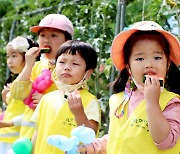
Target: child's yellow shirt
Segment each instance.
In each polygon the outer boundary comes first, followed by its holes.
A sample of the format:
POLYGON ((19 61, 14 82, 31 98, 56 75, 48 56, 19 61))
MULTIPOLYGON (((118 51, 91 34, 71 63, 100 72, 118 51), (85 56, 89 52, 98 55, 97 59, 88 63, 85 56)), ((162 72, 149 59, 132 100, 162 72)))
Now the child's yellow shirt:
MULTIPOLYGON (((10 94, 8 100, 8 105, 4 115, 3 121, 7 122, 14 121, 12 120, 18 116, 22 115, 24 113, 25 107, 24 103, 22 101, 18 100, 12 98, 10 94)), ((20 132, 21 127, 19 126, 14 126, 10 127, 0 128, 0 142, 3 142, 12 143, 17 139, 19 138, 20 132)))
MULTIPOLYGON (((128 102, 125 107, 124 116, 120 117, 119 120, 116 116, 115 118, 114 112, 118 106, 122 101, 124 94, 122 91, 121 93, 115 94, 110 98, 110 121, 109 134, 107 146, 107 153, 110 154, 164 154, 179 154, 180 152, 180 139, 177 143, 173 148, 165 150, 161 150, 157 148, 153 141, 149 131, 147 120, 146 109, 146 103, 144 99, 137 107, 136 107, 134 111, 130 116, 128 119, 128 102)), ((170 100, 176 96, 178 95, 173 93, 172 93, 165 90, 161 93, 160 98, 160 105, 162 112, 170 100)))
MULTIPOLYGON (((47 143, 47 137, 51 135, 58 135, 60 134, 65 136, 70 137, 71 131, 73 128, 77 127, 74 117, 70 110, 66 99, 65 99, 61 102, 62 98, 61 98, 58 90, 53 92, 52 92, 45 95, 41 100, 40 104, 39 104, 37 109, 39 110, 38 115, 37 123, 38 133, 36 142, 35 147, 35 154, 41 154, 39 153, 48 154, 64 154, 64 152, 57 148, 47 143), (62 103, 61 107, 57 110, 58 106, 59 103, 62 103)), ((96 97, 88 92, 87 90, 80 90, 80 93, 84 109, 85 111, 87 107, 90 104, 93 99, 96 99, 96 97)), ((100 123, 100 109, 99 104, 97 109, 96 107, 96 114, 98 111, 99 115, 99 120, 96 122, 100 123)), ((95 118, 98 115, 94 115, 95 118)))
MULTIPOLYGON (((47 60, 44 60, 36 62, 32 70, 31 75, 31 80, 27 81, 19 81, 15 80, 11 87, 12 94, 13 98, 17 99, 18 100, 24 100, 30 94, 32 87, 32 81, 33 81, 41 74, 42 70, 47 69, 49 69, 49 63, 47 60)), ((30 120, 34 111, 34 110, 30 108, 26 105, 25 108, 24 114, 21 127, 20 137, 27 137, 31 139, 34 133, 35 129, 35 123, 30 120)), ((45 94, 52 91, 56 90, 58 88, 54 85, 56 84, 52 84, 44 93, 45 94)))

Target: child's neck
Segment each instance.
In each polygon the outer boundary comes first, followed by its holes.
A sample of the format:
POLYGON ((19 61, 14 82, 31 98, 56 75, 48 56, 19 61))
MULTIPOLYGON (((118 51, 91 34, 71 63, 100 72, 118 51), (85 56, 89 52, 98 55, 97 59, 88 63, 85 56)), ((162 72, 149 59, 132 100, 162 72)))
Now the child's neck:
POLYGON ((143 93, 137 88, 133 91, 138 94, 141 93, 143 93))

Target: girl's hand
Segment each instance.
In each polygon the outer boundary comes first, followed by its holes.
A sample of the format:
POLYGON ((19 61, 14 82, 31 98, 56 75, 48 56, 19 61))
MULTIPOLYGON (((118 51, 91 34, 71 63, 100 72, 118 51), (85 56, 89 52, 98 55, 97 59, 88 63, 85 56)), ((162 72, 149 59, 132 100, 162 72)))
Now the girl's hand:
POLYGON ((9 127, 15 126, 14 125, 12 121, 10 122, 8 122, 0 121, 0 128, 9 127))
POLYGON ((78 145, 78 152, 81 154, 86 154, 87 152, 86 147, 84 145, 80 145, 79 147, 78 145))
POLYGON ((39 55, 40 51, 41 50, 37 47, 32 47, 34 48, 31 48, 26 52, 25 57, 25 65, 23 69, 16 79, 18 81, 26 81, 30 80, 32 69, 36 61, 36 57, 39 55))
POLYGON ((40 49, 38 47, 35 47, 31 48, 26 52, 25 57, 26 65, 33 67, 36 61, 36 59, 38 56, 40 52, 40 49))
POLYGON ((68 101, 69 107, 71 111, 73 114, 73 115, 78 116, 79 115, 80 117, 83 113, 84 115, 84 109, 82 103, 82 102, 79 91, 76 90, 74 91, 70 93, 69 93, 68 97, 68 101))
POLYGON ((5 123, 2 121, 0 121, 0 128, 1 128, 5 127, 5 123))
POLYGON ((144 93, 145 99, 148 105, 149 104, 159 104, 160 90, 160 84, 159 80, 157 76, 146 76, 146 79, 144 87, 144 93))
POLYGON ((39 93, 34 93, 32 96, 33 104, 34 102, 33 106, 36 107, 40 101, 41 97, 42 99, 43 94, 39 93))
POLYGON ((3 102, 7 103, 6 102, 6 96, 7 94, 10 90, 11 82, 9 85, 8 83, 5 87, 4 85, 4 88, 1 93, 2 94, 2 98, 3 102))

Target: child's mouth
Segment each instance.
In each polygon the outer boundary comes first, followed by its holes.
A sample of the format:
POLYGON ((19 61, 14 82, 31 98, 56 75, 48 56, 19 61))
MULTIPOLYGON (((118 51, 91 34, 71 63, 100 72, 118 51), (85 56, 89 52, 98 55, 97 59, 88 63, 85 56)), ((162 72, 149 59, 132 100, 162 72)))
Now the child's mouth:
POLYGON ((148 72, 143 75, 151 75, 149 76, 157 75, 153 72, 148 72))

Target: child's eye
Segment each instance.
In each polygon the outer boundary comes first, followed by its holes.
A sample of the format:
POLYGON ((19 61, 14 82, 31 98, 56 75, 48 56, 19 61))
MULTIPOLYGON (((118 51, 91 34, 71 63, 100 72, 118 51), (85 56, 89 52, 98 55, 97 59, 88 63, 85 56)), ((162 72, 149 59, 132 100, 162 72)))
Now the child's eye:
POLYGON ((44 34, 40 34, 40 37, 45 37, 45 35, 44 34))
POLYGON ((141 61, 145 59, 143 58, 137 58, 134 60, 139 61, 141 61))
POLYGON ((78 65, 79 67, 79 64, 77 63, 73 63, 73 65, 78 65))
POLYGON ((50 35, 53 37, 54 37, 58 36, 55 34, 50 35))
POLYGON ((161 57, 157 56, 153 58, 155 58, 155 60, 159 60, 163 58, 161 57))
POLYGON ((64 64, 66 62, 62 61, 59 61, 59 63, 64 64))

